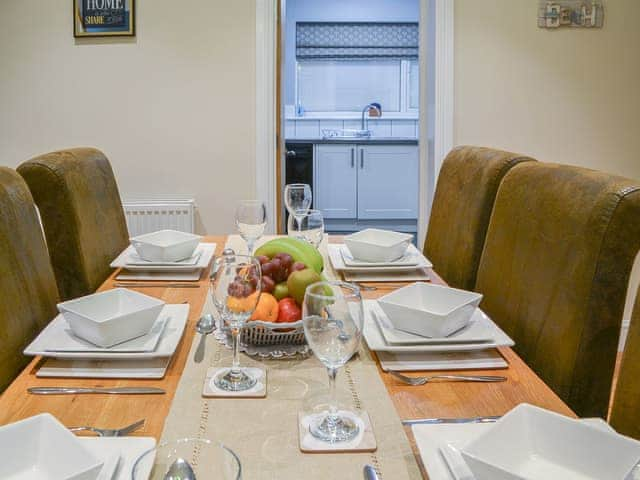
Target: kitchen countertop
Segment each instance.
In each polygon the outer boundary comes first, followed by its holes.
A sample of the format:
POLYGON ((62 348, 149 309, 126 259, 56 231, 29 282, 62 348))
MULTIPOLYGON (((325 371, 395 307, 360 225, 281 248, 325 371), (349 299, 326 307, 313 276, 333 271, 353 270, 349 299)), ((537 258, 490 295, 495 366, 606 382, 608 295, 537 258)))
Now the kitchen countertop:
POLYGON ((373 136, 368 138, 331 138, 325 139, 321 137, 299 138, 293 138, 284 140, 288 144, 301 144, 305 143, 318 144, 382 144, 407 145, 418 145, 418 139, 414 137, 377 137, 373 136))

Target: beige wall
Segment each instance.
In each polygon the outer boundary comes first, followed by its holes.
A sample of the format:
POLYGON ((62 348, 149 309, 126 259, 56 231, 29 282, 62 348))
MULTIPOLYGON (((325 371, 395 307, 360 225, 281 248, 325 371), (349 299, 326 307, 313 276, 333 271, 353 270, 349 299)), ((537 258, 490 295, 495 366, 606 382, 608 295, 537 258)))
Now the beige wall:
POLYGON ((152 194, 175 193, 195 195, 201 219, 200 230, 211 233, 231 231, 236 199, 254 196, 255 118, 255 9, 253 0, 192 0, 180 2, 173 0, 137 0, 137 35, 134 39, 110 40, 73 39, 72 0, 1 0, 0 5, 0 164, 13 167, 36 154, 66 147, 85 145, 101 148, 111 159, 122 194, 152 194))
MULTIPOLYGON (((455 90, 454 143, 492 146, 531 155, 541 161, 575 164, 626 176, 640 180, 640 79, 640 0, 610 0, 605 2, 604 28, 600 29, 565 29, 550 31, 536 27, 538 0, 455 0, 455 90)), ((640 262, 636 261, 635 271, 632 278, 625 318, 630 318, 631 300, 640 281, 640 262)))
POLYGON ((605 16, 603 29, 565 29, 550 31, 536 27, 538 0, 455 0, 455 120, 454 143, 459 144, 481 144, 504 148, 531 155, 543 161, 577 164, 640 179, 640 29, 637 22, 640 17, 640 0, 610 0, 605 2, 605 16))

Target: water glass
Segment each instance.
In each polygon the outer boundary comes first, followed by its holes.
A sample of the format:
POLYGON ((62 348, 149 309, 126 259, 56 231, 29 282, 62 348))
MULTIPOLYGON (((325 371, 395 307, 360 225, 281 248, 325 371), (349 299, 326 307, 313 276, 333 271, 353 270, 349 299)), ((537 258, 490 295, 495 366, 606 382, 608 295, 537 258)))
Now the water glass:
POLYGON ((312 202, 312 194, 311 187, 307 184, 289 184, 285 186, 284 193, 284 197, 285 205, 290 215, 291 215, 295 218, 299 228, 302 219, 308 212, 312 202))
POLYGON ((317 248, 323 240, 324 234, 324 221, 322 211, 312 209, 306 214, 298 224, 298 229, 294 224, 294 220, 293 216, 289 216, 287 233, 291 236, 301 237, 309 243, 313 245, 317 248))
POLYGON ((359 433, 359 427, 353 419, 354 415, 347 415, 338 411, 335 380, 339 368, 345 365, 358 349, 362 335, 363 321, 362 301, 359 288, 355 285, 343 282, 318 282, 307 287, 303 304, 303 325, 307 342, 315 355, 326 368, 328 373, 330 394, 329 410, 318 416, 310 426, 310 433, 316 438, 331 443, 349 441, 359 433))
POLYGON ((212 295, 214 303, 219 309, 223 323, 230 329, 233 339, 233 362, 231 368, 218 374, 214 379, 215 385, 222 390, 231 391, 242 391, 250 389, 257 383, 257 379, 247 374, 245 370, 240 368, 239 353, 240 330, 256 309, 261 290, 261 270, 259 261, 254 257, 238 255, 232 256, 224 256, 224 264, 218 271, 213 281, 212 295))
POLYGON ((267 221, 266 207, 264 202, 255 200, 246 200, 239 203, 236 209, 235 216, 236 227, 240 235, 247 244, 249 256, 253 254, 254 247, 255 243, 264 233, 267 221))

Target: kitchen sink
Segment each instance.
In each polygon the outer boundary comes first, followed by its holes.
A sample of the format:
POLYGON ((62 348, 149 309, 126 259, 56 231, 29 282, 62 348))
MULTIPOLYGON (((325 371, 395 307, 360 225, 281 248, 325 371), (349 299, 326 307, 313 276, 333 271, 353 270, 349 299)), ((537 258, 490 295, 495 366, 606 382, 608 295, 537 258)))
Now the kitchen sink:
POLYGON ((327 140, 328 139, 344 140, 345 139, 369 139, 371 136, 371 131, 367 130, 340 129, 323 129, 322 131, 323 139, 327 140))

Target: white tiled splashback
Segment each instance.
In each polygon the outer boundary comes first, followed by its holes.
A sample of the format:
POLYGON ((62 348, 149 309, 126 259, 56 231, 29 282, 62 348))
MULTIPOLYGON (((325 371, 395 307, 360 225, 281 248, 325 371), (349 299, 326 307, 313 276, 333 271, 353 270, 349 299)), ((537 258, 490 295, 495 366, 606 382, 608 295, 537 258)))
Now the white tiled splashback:
MULTIPOLYGON (((307 119, 285 120, 285 138, 308 138, 313 139, 322 137, 322 130, 327 129, 335 130, 348 129, 360 129, 362 123, 358 120, 329 120, 307 119)), ((374 136, 381 137, 418 137, 418 120, 396 119, 389 119, 371 120, 368 121, 368 127, 372 132, 374 136)))

